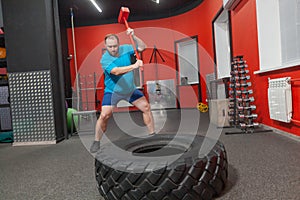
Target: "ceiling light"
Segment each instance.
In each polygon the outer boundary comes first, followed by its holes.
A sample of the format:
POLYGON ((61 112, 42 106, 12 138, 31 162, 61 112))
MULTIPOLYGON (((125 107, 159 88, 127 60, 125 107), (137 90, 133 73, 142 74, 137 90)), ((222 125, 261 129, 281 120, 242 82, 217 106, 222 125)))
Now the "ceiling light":
POLYGON ((91 2, 100 13, 102 13, 102 10, 99 6, 95 1, 96 0, 90 0, 91 2))
POLYGON ((154 2, 158 4, 159 4, 159 0, 151 0, 154 2))

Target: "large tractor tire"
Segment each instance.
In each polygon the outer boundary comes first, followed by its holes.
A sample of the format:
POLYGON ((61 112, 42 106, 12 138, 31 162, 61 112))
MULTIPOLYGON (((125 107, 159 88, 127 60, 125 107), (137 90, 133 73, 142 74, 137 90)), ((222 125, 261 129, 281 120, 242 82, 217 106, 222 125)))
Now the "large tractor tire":
POLYGON ((146 138, 132 138, 124 140, 120 140, 113 143, 104 144, 96 154, 95 165, 96 178, 100 194, 107 200, 200 200, 207 200, 217 196, 221 193, 225 186, 228 174, 228 163, 225 149, 222 143, 202 136, 194 136, 185 134, 180 136, 176 136, 168 134, 159 134, 146 138), (111 152, 117 147, 129 152, 134 156, 125 157, 120 154, 115 154, 111 152), (172 164, 160 157, 178 155, 179 157, 172 164), (203 145, 210 149, 203 154, 203 145))

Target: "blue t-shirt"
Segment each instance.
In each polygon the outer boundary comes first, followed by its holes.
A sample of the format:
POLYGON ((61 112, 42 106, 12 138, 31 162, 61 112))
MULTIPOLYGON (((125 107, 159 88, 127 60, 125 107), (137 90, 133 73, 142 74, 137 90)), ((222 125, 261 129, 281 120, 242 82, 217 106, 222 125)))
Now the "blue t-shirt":
POLYGON ((134 53, 134 48, 130 45, 120 45, 119 48, 119 57, 114 57, 109 54, 107 50, 102 57, 100 61, 103 70, 105 75, 105 88, 104 92, 107 92, 114 93, 114 92, 122 94, 128 94, 132 93, 135 89, 136 87, 134 83, 134 76, 133 71, 131 71, 122 75, 118 75, 118 76, 111 74, 111 70, 116 67, 122 67, 131 65, 130 55, 134 53))

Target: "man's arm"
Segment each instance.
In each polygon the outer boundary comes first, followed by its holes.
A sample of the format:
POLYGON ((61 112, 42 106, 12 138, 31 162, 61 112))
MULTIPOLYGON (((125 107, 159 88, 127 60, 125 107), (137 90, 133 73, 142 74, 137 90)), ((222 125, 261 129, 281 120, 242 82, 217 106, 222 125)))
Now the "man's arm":
POLYGON ((128 28, 126 32, 127 32, 127 35, 131 34, 134 41, 136 45, 138 51, 141 52, 146 48, 146 44, 142 41, 144 40, 142 40, 134 34, 134 30, 130 28, 128 28))
POLYGON ((141 66, 143 66, 143 62, 142 60, 138 60, 133 64, 128 66, 118 67, 113 68, 110 73, 117 76, 120 75, 124 74, 133 70, 141 66))
POLYGON ((135 42, 137 46, 137 50, 140 52, 144 51, 146 47, 145 43, 139 38, 135 35, 133 35, 133 39, 135 42))

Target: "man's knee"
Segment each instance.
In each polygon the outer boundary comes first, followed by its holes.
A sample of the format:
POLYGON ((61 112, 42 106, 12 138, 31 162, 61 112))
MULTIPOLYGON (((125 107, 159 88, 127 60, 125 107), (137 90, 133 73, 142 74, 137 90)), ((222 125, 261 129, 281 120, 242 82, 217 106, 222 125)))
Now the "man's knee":
POLYGON ((108 112, 101 112, 100 117, 100 119, 104 120, 105 121, 106 121, 111 117, 112 113, 108 112))
POLYGON ((150 104, 146 101, 145 101, 142 107, 142 111, 145 112, 150 112, 150 104))

